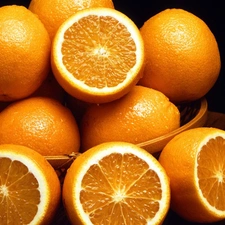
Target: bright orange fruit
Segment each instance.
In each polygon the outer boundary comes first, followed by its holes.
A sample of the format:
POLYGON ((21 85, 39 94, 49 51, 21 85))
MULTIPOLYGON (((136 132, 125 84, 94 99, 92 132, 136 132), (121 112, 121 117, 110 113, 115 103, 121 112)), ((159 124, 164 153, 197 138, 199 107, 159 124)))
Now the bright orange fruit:
POLYGON ((174 137, 165 147, 160 154, 159 161, 166 171, 166 172, 170 179, 171 193, 171 208, 178 214, 185 219, 189 221, 203 223, 211 223, 225 219, 225 181, 225 131, 215 128, 202 127, 188 130, 181 133, 174 137))
POLYGON ((140 29, 144 41, 146 54, 146 64, 143 78, 140 80, 139 84, 156 89, 162 92, 173 102, 177 103, 196 100, 204 96, 214 85, 219 75, 221 67, 221 62, 219 49, 215 37, 205 22, 193 14, 183 9, 166 9, 148 19, 140 29))
POLYGON ((114 4, 113 4, 112 0, 59 0, 61 1, 55 0, 31 0, 29 6, 29 10, 38 15, 38 16, 45 26, 48 32, 51 39, 52 40, 53 39, 55 34, 62 23, 71 16, 75 13, 79 11, 87 8, 98 7, 103 7, 114 8, 114 4))
POLYGON ((121 97, 130 91, 131 88, 137 83, 140 78, 144 63, 144 45, 139 30, 132 20, 122 13, 114 9, 106 8, 91 8, 79 11, 68 19, 61 25, 56 34, 52 46, 52 67, 54 75, 60 84, 68 93, 74 97, 87 102, 96 103, 102 103, 112 101, 121 97))
POLYGON ((0 145, 0 225, 17 224, 48 224, 52 221, 60 202, 61 192, 60 182, 55 171, 45 158, 34 150, 24 146, 18 145, 0 145))
POLYGON ((98 105, 92 105, 87 108, 81 121, 80 131, 81 135, 81 144, 82 152, 100 143, 111 141, 124 141, 136 144, 153 139, 168 133, 180 127, 180 113, 177 107, 172 103, 169 100, 163 93, 153 89, 141 86, 135 86, 128 94, 117 100, 112 102, 98 105))
POLYGON ((80 135, 76 120, 69 109, 64 106, 58 101, 52 98, 42 97, 32 97, 12 103, 0 113, 0 144, 17 144, 26 146, 31 148, 46 156, 59 155, 66 155, 78 152, 80 145, 80 135))
POLYGON ((163 168, 155 158, 149 153, 133 144, 122 142, 109 142, 94 147, 77 157, 67 172, 63 186, 63 199, 66 210, 72 224, 76 225, 81 224, 109 224, 113 225, 120 224, 157 225, 162 224, 168 211, 170 202, 170 193, 169 180, 163 168))
POLYGON ((50 67, 50 54, 51 42, 47 31, 42 23, 38 18, 38 17, 25 7, 16 5, 9 5, 7 6, 0 7, 0 47, 1 51, 0 58, 0 101, 11 101, 21 99, 27 97, 39 88, 44 79, 47 77, 50 67))

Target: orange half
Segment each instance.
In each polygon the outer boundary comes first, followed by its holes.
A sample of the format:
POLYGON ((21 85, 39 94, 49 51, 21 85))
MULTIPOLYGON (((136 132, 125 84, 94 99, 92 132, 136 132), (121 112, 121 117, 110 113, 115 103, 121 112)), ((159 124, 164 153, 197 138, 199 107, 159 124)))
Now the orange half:
POLYGON ((170 202, 170 190, 168 178, 164 170, 157 160, 149 153, 133 144, 122 142, 108 142, 96 146, 90 149, 78 156, 69 169, 66 175, 63 186, 63 194, 64 204, 72 224, 92 224, 111 225, 130 224, 147 225, 145 224, 157 225, 162 223, 168 211, 170 202))
POLYGON ((106 8, 91 8, 79 11, 64 22, 58 30, 55 36, 52 47, 52 55, 51 59, 53 72, 57 80, 66 91, 73 96, 81 100, 88 102, 99 103, 108 102, 119 98, 126 94, 139 80, 142 76, 142 70, 144 63, 144 44, 139 30, 133 21, 124 14, 114 9, 106 8))
POLYGON ((225 219, 225 139, 225 131, 215 128, 201 127, 199 128, 194 128, 183 132, 174 137, 164 148, 160 154, 159 161, 166 171, 166 172, 170 179, 171 195, 171 208, 178 214, 186 220, 201 223, 210 223, 219 221, 225 219))
POLYGON ((23 146, 8 144, 10 145, 0 145, 0 224, 5 225, 18 224, 16 225, 33 224, 50 224, 53 218, 59 203, 61 190, 59 181, 55 171, 43 156, 31 149, 23 146))

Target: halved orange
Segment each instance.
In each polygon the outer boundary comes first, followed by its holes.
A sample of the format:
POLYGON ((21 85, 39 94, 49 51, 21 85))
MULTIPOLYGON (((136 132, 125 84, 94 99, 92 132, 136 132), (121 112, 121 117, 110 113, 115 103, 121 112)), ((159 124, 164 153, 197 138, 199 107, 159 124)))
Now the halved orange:
POLYGON ((202 127, 188 130, 181 133, 174 137, 165 147, 160 154, 159 161, 166 171, 170 179, 171 189, 171 208, 178 214, 185 219, 194 222, 198 222, 205 223, 214 222, 225 219, 225 131, 215 128, 202 127))
POLYGON ((96 146, 88 150, 76 158, 67 172, 63 186, 63 198, 65 207, 72 224, 116 225, 125 224, 133 224, 144 225, 149 224, 154 225, 162 223, 168 211, 170 202, 170 193, 169 180, 163 168, 155 158, 148 152, 133 144, 125 142, 107 142, 96 146))
POLYGON ((139 30, 133 21, 127 16, 118 10, 100 7, 98 8, 91 8, 79 11, 72 16, 63 23, 58 30, 53 41, 52 48, 52 55, 51 59, 53 72, 57 80, 66 91, 73 96, 81 100, 88 102, 99 103, 108 102, 119 98, 126 94, 139 80, 142 76, 142 71, 144 63, 144 44, 139 30))
POLYGON ((54 216, 59 203, 61 190, 60 187, 60 183, 56 173, 52 167, 43 156, 31 149, 20 145, 14 145, 10 144, 8 145, 0 145, 0 225, 6 225, 15 224, 19 225, 30 224, 50 224, 54 216))

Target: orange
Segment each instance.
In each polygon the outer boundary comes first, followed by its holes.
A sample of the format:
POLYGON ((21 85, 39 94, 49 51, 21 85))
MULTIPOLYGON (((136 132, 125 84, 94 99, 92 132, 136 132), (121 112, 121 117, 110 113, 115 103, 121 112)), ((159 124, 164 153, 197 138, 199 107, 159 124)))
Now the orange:
POLYGON ((12 103, 0 113, 0 144, 17 144, 29 147, 46 156, 59 155, 65 155, 75 153, 79 151, 80 143, 80 137, 77 123, 70 110, 64 106, 58 101, 52 98, 42 97, 32 97, 12 103))
POLYGON ((52 47, 52 55, 51 59, 53 72, 60 85, 72 96, 86 102, 97 103, 105 103, 119 98, 130 91, 131 88, 137 83, 141 76, 141 72, 144 62, 144 45, 139 30, 132 20, 122 13, 114 9, 106 8, 91 8, 77 12, 62 24, 58 30, 55 36, 52 47))
POLYGON ((94 147, 79 156, 76 159, 68 170, 64 181, 62 194, 65 207, 72 224, 76 225, 83 224, 136 224, 140 225, 149 224, 154 225, 162 223, 169 209, 170 197, 170 190, 168 178, 164 170, 157 160, 149 153, 133 144, 122 142, 109 142, 94 147))
POLYGON ((23 6, 12 5, 10 6, 4 6, 0 8, 0 47, 1 51, 0 58, 0 101, 11 101, 21 99, 27 97, 35 91, 41 84, 48 74, 50 67, 50 56, 51 42, 47 31, 41 21, 31 12, 23 6))
POLYGON ((202 97, 213 87, 219 75, 221 66, 220 54, 217 42, 213 34, 205 22, 193 14, 182 9, 166 9, 148 19, 140 29, 144 41, 146 53, 146 64, 143 78, 140 80, 139 84, 156 89, 162 92, 173 102, 178 103, 182 102, 193 101, 202 97))
POLYGON ((38 15, 38 16, 45 26, 48 32, 51 39, 53 39, 54 36, 61 24, 67 19, 71 16, 78 11, 88 8, 95 7, 103 7, 114 8, 114 4, 113 4, 112 0, 59 0, 61 1, 55 0, 31 0, 29 6, 29 10, 38 15))
POLYGON ((81 122, 81 127, 80 131, 81 135, 81 142, 82 150, 84 151, 98 144, 109 141, 124 141, 136 144, 155 138, 168 133, 176 129, 180 126, 180 113, 177 107, 172 103, 168 99, 165 95, 158 91, 145 87, 139 86, 135 86, 127 95, 115 101, 108 103, 97 105, 91 105, 86 111, 81 122))
POLYGON ((59 180, 54 170, 44 157, 32 149, 18 145, 0 145, 0 222, 2 225, 7 224, 50 224, 55 214, 59 204, 61 195, 61 189, 59 180))
POLYGON ((174 137, 165 147, 160 154, 159 161, 166 171, 166 172, 170 179, 171 191, 171 208, 178 214, 185 219, 189 221, 203 223, 210 223, 225 219, 225 184, 224 180, 225 174, 225 131, 215 128, 209 128, 204 127, 200 128, 194 128, 183 132, 174 137))

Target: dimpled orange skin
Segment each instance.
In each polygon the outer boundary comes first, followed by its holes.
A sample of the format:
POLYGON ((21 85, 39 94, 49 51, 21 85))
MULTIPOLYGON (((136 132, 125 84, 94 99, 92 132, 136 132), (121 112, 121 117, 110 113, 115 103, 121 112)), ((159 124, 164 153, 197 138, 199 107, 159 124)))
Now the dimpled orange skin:
POLYGON ((35 14, 23 6, 13 5, 5 6, 0 8, 0 47, 1 51, 0 58, 0 101, 11 101, 20 99, 27 97, 40 87, 41 84, 48 74, 50 69, 50 54, 51 42, 47 31, 42 23, 35 14))
POLYGON ((38 16, 45 26, 48 32, 51 39, 51 40, 54 38, 55 34, 62 23, 68 18, 78 11, 84 9, 92 7, 103 7, 114 8, 114 3, 110 0, 81 0, 77 1, 73 0, 63 0, 57 1, 59 0, 31 0, 30 4, 29 5, 29 10, 38 15, 38 16))
POLYGON ((138 84, 156 89, 162 92, 173 102, 177 103, 196 100, 204 96, 214 85, 219 75, 221 66, 220 54, 217 42, 213 34, 205 22, 196 16, 182 9, 167 9, 148 19, 140 29, 145 44, 146 64, 143 78, 142 78, 138 84))
POLYGON ((79 151, 80 143, 80 136, 78 126, 74 117, 69 109, 64 106, 58 101, 54 99, 45 97, 34 97, 22 100, 21 100, 11 104, 0 113, 0 144, 17 144, 24 145, 33 149, 46 156, 71 154, 71 153, 79 151))
POLYGON ((80 129, 81 137, 81 149, 84 151, 98 144, 109 141, 124 141, 137 144, 160 136, 168 133, 176 129, 180 126, 180 114, 178 108, 172 103, 168 99, 165 95, 158 91, 142 86, 135 86, 127 95, 115 101, 101 105, 92 105, 88 107, 81 121, 80 129))

